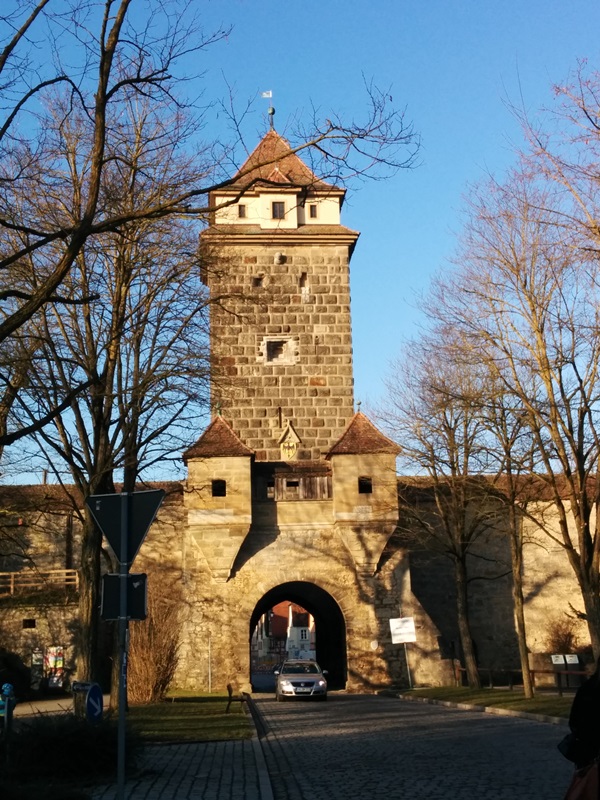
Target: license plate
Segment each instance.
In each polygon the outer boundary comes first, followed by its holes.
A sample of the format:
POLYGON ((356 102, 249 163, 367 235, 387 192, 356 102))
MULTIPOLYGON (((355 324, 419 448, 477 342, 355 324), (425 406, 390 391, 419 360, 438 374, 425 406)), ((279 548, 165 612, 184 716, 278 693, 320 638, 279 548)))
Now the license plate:
POLYGON ((296 693, 309 693, 311 692, 311 688, 301 687, 296 689, 296 693))

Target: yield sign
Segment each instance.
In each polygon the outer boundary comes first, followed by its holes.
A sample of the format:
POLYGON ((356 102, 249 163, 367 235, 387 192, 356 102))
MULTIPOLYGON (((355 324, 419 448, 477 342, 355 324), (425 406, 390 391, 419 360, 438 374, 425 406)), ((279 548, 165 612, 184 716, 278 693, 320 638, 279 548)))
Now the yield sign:
POLYGON ((89 496, 85 501, 95 521, 106 537, 116 557, 121 564, 125 563, 130 566, 135 558, 151 524, 154 520, 165 494, 164 490, 152 490, 140 492, 89 496))

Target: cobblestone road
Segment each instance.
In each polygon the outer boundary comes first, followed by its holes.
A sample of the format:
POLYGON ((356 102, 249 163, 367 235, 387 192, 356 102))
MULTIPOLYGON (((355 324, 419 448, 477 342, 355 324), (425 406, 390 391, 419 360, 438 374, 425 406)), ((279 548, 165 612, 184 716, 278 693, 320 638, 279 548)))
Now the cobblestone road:
POLYGON ((558 753, 556 745, 566 729, 550 724, 414 703, 393 698, 334 694, 324 703, 295 701, 277 704, 271 697, 258 699, 257 706, 268 731, 262 742, 276 800, 374 800, 395 798, 424 800, 561 800, 570 779, 571 767, 558 753))

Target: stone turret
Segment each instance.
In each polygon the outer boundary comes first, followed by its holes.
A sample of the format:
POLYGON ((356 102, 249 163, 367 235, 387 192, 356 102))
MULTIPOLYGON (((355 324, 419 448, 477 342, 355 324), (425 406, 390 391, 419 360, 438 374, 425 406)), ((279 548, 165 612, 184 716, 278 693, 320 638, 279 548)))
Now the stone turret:
POLYGON ((343 433, 327 455, 332 464, 333 517, 337 531, 351 555, 359 573, 373 576, 384 548, 398 521, 398 498, 396 472, 396 458, 399 452, 398 446, 378 431, 362 412, 357 412, 343 433))
POLYGON ((184 493, 184 504, 187 509, 189 533, 205 558, 216 581, 225 581, 229 578, 233 564, 251 524, 251 469, 252 451, 243 444, 222 417, 217 416, 198 441, 182 455, 188 469, 188 477, 184 493))

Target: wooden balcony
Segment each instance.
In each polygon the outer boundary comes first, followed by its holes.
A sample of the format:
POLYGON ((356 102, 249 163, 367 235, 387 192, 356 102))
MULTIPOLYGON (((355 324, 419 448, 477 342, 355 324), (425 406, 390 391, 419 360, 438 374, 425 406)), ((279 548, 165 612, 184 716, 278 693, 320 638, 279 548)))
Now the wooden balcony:
POLYGON ((28 594, 38 592, 62 590, 78 591, 78 571, 74 569, 64 569, 44 570, 26 569, 16 572, 8 572, 0 573, 0 597, 22 594, 28 594))

